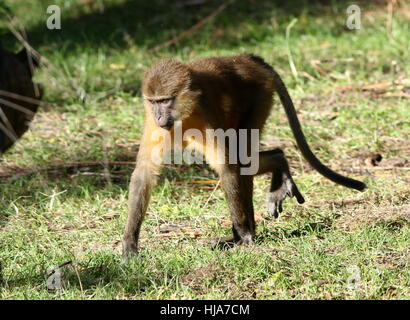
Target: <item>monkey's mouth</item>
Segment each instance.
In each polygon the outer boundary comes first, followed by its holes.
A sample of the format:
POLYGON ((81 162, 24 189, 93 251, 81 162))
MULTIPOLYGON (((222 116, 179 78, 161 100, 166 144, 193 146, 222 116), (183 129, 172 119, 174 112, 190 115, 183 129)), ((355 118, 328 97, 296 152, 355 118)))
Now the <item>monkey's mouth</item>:
POLYGON ((172 121, 168 121, 167 123, 160 125, 159 126, 164 129, 170 131, 174 124, 174 122, 172 121))
POLYGON ((174 124, 174 120, 172 116, 166 115, 164 116, 160 116, 156 118, 156 124, 160 127, 169 131, 173 126, 174 124))

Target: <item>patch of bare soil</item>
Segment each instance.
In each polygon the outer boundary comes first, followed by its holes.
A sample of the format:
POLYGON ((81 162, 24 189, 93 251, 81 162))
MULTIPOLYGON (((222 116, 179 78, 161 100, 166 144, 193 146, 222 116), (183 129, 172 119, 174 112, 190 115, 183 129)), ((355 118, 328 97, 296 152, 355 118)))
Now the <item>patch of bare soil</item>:
POLYGON ((188 286, 199 294, 205 294, 207 290, 207 283, 216 282, 220 278, 224 280, 219 284, 217 284, 217 287, 227 293, 227 297, 237 300, 240 299, 255 299, 257 296, 259 282, 253 280, 247 281, 239 285, 235 279, 234 273, 224 269, 215 263, 212 262, 207 265, 193 270, 189 273, 182 277, 181 282, 188 286))
POLYGON ((372 152, 368 150, 358 150, 347 163, 345 158, 343 161, 346 165, 352 166, 354 168, 368 169, 373 170, 371 169, 378 166, 377 170, 399 168, 410 168, 410 139, 383 136, 379 138, 382 149, 375 152, 372 152), (393 157, 387 155, 387 150, 389 154, 395 154, 398 155, 393 157))
POLYGON ((342 217, 335 222, 335 226, 348 231, 353 230, 365 224, 370 225, 383 225, 387 226, 393 230, 399 229, 405 225, 410 225, 410 204, 405 204, 401 205, 381 206, 361 206, 358 208, 347 208, 341 211, 342 217))
POLYGON ((215 280, 219 274, 221 274, 223 271, 219 265, 213 263, 209 263, 208 265, 193 270, 189 273, 182 277, 181 282, 185 285, 189 286, 193 290, 201 294, 205 293, 205 282, 215 280))
POLYGON ((406 268, 410 263, 410 249, 405 249, 407 250, 400 251, 394 250, 390 250, 386 252, 384 252, 377 257, 376 261, 379 266, 384 267, 390 269, 406 268))

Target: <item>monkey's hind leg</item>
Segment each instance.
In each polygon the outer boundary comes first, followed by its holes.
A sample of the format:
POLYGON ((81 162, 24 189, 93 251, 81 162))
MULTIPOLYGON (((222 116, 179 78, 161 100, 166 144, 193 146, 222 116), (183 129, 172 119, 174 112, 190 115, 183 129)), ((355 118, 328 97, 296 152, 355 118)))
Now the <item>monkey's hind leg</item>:
POLYGON ((221 175, 221 186, 225 194, 231 216, 233 236, 220 238, 215 238, 210 241, 212 249, 227 249, 239 244, 252 244, 255 234, 255 226, 252 196, 253 192, 253 176, 241 176, 239 173, 239 167, 227 165, 224 169, 221 175))
POLYGON ((301 204, 305 202, 304 198, 298 189, 290 173, 289 166, 282 150, 278 149, 268 151, 259 152, 260 158, 260 167, 258 173, 259 174, 271 171, 272 175, 271 184, 267 201, 268 212, 276 218, 283 210, 282 204, 286 197, 296 197, 297 201, 301 204))

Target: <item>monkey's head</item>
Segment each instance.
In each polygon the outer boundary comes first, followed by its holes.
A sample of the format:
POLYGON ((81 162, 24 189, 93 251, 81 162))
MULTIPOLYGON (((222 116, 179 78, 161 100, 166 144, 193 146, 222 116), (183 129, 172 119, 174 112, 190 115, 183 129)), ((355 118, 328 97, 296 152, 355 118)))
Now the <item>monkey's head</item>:
POLYGON ((157 125, 169 131, 173 126, 175 121, 182 121, 190 115, 192 108, 187 107, 187 104, 192 103, 192 99, 198 94, 191 90, 191 80, 192 78, 190 69, 182 63, 172 59, 167 59, 159 61, 149 68, 145 74, 142 86, 142 91, 146 106, 149 108, 157 125))

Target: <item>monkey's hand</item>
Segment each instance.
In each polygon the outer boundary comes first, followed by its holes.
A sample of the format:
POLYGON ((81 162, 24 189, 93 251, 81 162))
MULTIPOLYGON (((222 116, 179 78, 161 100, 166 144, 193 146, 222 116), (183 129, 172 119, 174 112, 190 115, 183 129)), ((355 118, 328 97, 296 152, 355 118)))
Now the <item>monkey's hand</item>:
POLYGON ((273 185, 277 187, 272 187, 268 196, 267 204, 268 208, 268 211, 273 217, 278 218, 279 215, 283 210, 282 204, 286 197, 295 197, 300 205, 306 201, 298 189, 292 178, 285 175, 275 178, 273 185))

